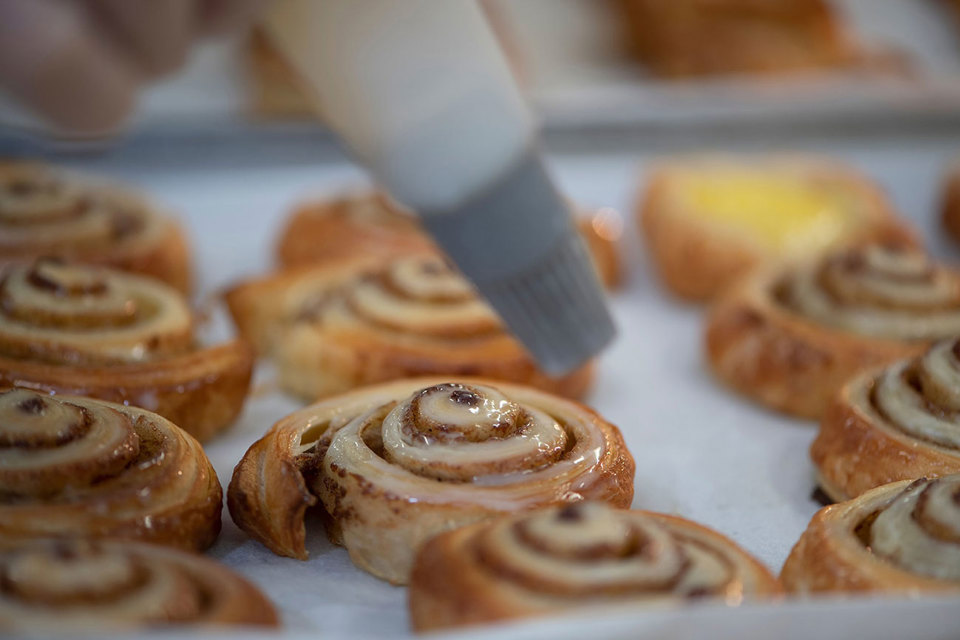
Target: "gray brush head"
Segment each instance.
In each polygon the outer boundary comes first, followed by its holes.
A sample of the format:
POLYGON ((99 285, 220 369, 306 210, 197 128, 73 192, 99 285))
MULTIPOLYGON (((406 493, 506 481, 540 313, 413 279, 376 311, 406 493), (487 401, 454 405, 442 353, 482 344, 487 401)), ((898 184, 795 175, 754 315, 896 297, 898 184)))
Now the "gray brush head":
POLYGON ((531 153, 522 157, 499 181, 455 211, 425 212, 423 222, 432 236, 499 314, 508 329, 523 343, 546 372, 555 375, 566 373, 598 354, 615 336, 616 331, 605 301, 604 292, 583 241, 574 224, 566 201, 560 196, 546 172, 538 155, 531 153))

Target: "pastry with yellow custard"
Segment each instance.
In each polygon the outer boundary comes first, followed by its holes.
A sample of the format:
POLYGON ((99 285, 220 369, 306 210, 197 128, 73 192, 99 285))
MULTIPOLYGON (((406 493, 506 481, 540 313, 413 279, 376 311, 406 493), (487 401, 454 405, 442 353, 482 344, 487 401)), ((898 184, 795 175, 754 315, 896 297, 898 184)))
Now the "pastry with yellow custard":
POLYGON ((890 241, 898 245, 915 244, 913 232, 894 215, 892 206, 878 186, 848 167, 822 159, 787 156, 725 156, 704 155, 675 158, 655 168, 637 212, 648 249, 666 287, 676 295, 691 300, 708 300, 755 266, 775 260, 804 258, 838 246, 890 241))

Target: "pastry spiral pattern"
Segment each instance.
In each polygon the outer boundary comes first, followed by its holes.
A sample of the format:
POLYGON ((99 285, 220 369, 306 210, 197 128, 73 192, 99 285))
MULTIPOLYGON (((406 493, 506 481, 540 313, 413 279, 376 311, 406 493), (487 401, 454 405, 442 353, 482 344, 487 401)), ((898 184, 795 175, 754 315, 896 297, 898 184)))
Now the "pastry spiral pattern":
POLYGON ((778 293, 783 303, 792 311, 814 322, 864 336, 902 340, 933 340, 960 333, 960 276, 955 272, 942 268, 920 251, 871 246, 831 256, 814 269, 800 269, 786 276, 778 293))
POLYGON ((182 291, 188 291, 190 284, 190 268, 187 245, 181 230, 141 198, 111 185, 100 184, 89 178, 72 175, 48 166, 25 163, 0 162, 0 261, 27 260, 40 257, 57 256, 85 263, 109 266, 158 278, 182 291))
POLYGON ((19 386, 88 396, 139 406, 162 414, 201 439, 207 439, 231 423, 242 407, 252 369, 252 352, 239 340, 208 348, 197 347, 194 337, 195 318, 179 292, 155 280, 103 268, 64 263, 56 259, 42 259, 29 264, 7 266, 0 280, 0 382, 7 386, 19 386))
POLYGON ((36 538, 76 536, 116 537, 154 542, 190 550, 201 550, 212 544, 219 532, 222 492, 217 476, 198 442, 167 420, 146 411, 85 398, 47 395, 24 389, 13 389, 0 393, 0 544, 29 541, 36 538))
POLYGON ((580 405, 529 388, 486 380, 434 381, 418 379, 369 387, 316 404, 283 420, 249 450, 235 471, 227 499, 235 522, 277 553, 305 559, 303 510, 320 500, 329 516, 328 533, 333 541, 345 546, 358 567, 394 583, 406 583, 414 553, 423 541, 438 532, 502 513, 590 499, 627 507, 632 499, 634 463, 617 429, 580 405))
POLYGON ((759 273, 729 293, 712 309, 707 329, 707 349, 710 362, 717 376, 735 389, 773 408, 809 418, 821 418, 839 388, 859 372, 921 354, 936 341, 960 334, 960 274, 934 262, 916 249, 873 245, 827 255, 814 263, 759 273))
POLYGON ((919 358, 897 362, 883 370, 870 372, 856 378, 845 386, 823 419, 818 436, 811 447, 811 456, 818 468, 823 489, 835 499, 843 500, 888 482, 926 476, 931 477, 960 472, 960 339, 938 342, 919 358))
POLYGON ((960 475, 949 475, 936 479, 907 480, 880 486, 855 499, 823 509, 815 517, 793 550, 784 567, 783 576, 786 586, 797 591, 868 590, 916 593, 924 591, 960 590, 960 475))
MULTIPOLYGON (((283 268, 299 267, 312 264, 335 264, 361 255, 387 260, 407 255, 438 251, 432 240, 421 227, 416 217, 399 209, 382 193, 368 192, 305 204, 294 211, 283 231, 276 252, 278 262, 283 268)), ((622 269, 616 245, 623 231, 623 223, 618 213, 610 209, 603 209, 577 216, 577 226, 589 250, 601 280, 610 289, 616 288, 622 280, 622 269)))
POLYGON ((719 598, 734 606, 747 597, 778 594, 778 582, 759 563, 727 539, 688 520, 646 512, 617 510, 600 503, 579 503, 495 519, 447 532, 425 543, 415 560, 410 589, 410 608, 415 629, 424 630, 567 610, 574 606, 654 602, 710 597, 719 598))
POLYGON ((566 396, 579 397, 585 393, 594 374, 591 363, 559 378, 543 374, 526 350, 508 334, 491 308, 477 296, 471 285, 438 254, 428 253, 388 260, 360 258, 334 267, 308 267, 240 285, 227 294, 227 300, 240 333, 277 363, 281 388, 308 401, 345 391, 361 385, 424 375, 474 375, 527 384, 566 396))
POLYGON ((0 550, 0 629, 9 632, 91 632, 95 630, 125 630, 162 625, 248 625, 277 626, 277 615, 269 601, 253 586, 238 575, 212 560, 167 548, 127 542, 74 539, 42 542, 0 550))

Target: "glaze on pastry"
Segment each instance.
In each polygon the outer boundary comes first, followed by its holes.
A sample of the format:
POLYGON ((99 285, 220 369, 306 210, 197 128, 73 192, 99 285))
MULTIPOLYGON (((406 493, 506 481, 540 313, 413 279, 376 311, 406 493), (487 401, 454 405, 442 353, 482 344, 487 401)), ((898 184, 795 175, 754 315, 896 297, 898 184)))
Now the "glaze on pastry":
POLYGON ((242 407, 249 384, 253 359, 251 348, 239 340, 207 348, 197 346, 194 336, 195 320, 185 300, 175 289, 153 279, 103 268, 61 263, 55 260, 39 260, 30 265, 9 265, 0 274, 0 384, 87 396, 138 406, 159 413, 204 441, 232 423, 242 407))
POLYGON ((713 597, 735 606, 745 599, 778 596, 781 586, 765 567, 729 539, 689 520, 650 512, 617 510, 598 503, 579 503, 484 521, 442 534, 426 542, 418 553, 411 576, 409 604, 414 630, 427 631, 508 619, 564 613, 579 607, 620 604, 633 606, 673 604, 713 597))
POLYGON ((557 379, 543 373, 523 347, 505 331, 495 313, 477 295, 468 282, 436 254, 430 253, 384 261, 378 258, 359 258, 336 265, 305 267, 239 285, 227 293, 227 302, 240 333, 277 364, 281 388, 309 401, 367 384, 422 375, 475 375, 526 384, 571 397, 582 397, 594 376, 591 363, 557 379))
POLYGON ((21 261, 54 256, 78 262, 105 266, 158 278, 185 293, 190 289, 191 271, 188 245, 184 233, 174 221, 166 217, 140 196, 113 185, 105 184, 85 176, 77 176, 49 166, 22 162, 0 161, 0 262, 21 261))
POLYGON ((838 501, 859 495, 869 489, 898 480, 940 476, 960 472, 960 339, 939 342, 920 358, 898 362, 883 370, 865 373, 848 382, 825 414, 817 437, 811 447, 811 456, 817 468, 821 486, 828 495, 838 501))
POLYGON ((778 74, 848 66, 857 63, 863 56, 829 3, 823 0, 778 0, 774 2, 759 2, 752 0, 621 0, 617 3, 629 43, 638 60, 658 76, 679 77, 753 73, 778 74))
POLYGON ((130 542, 74 539, 29 544, 0 550, 0 631, 27 634, 47 633, 70 634, 127 630, 164 625, 243 625, 278 626, 277 615, 269 601, 248 581, 219 563, 196 555, 158 546, 130 542))
POLYGON ((656 167, 638 209, 639 222, 650 256, 665 286, 675 295, 692 300, 709 300, 757 266, 775 261, 811 258, 822 251, 842 245, 894 241, 903 244, 914 242, 912 233, 894 217, 891 205, 878 187, 852 169, 825 159, 783 156, 719 156, 704 155, 680 157, 656 167))
POLYGON ((933 342, 960 333, 960 275, 914 249, 873 246, 840 251, 797 266, 762 270, 722 296, 710 311, 706 333, 706 347, 710 365, 719 379, 740 393, 774 409, 806 418, 819 418, 842 385, 859 372, 923 353, 933 342))
POLYGON ((228 493, 228 506, 236 524, 278 554, 306 559, 304 512, 320 501, 329 517, 328 534, 333 541, 346 547, 356 566, 394 583, 406 583, 415 551, 424 540, 442 531, 503 513, 580 500, 598 500, 626 508, 632 501, 634 464, 618 429, 584 406, 526 387, 485 380, 457 381, 414 379, 368 387, 320 402, 280 421, 247 451, 234 473, 228 493))
POLYGON ((794 592, 891 592, 914 596, 927 592, 960 590, 960 476, 952 475, 937 479, 905 480, 875 488, 852 500, 820 509, 786 560, 781 576, 785 587, 794 592))
MULTIPOLYGON (((380 257, 387 260, 436 248, 415 217, 401 210, 382 194, 373 192, 349 197, 344 197, 307 203, 296 209, 283 230, 276 251, 279 264, 284 267, 296 267, 312 264, 333 264, 360 256, 380 257)), ((622 233, 622 221, 611 209, 602 209, 587 215, 578 216, 577 225, 605 285, 610 288, 616 288, 623 280, 617 244, 622 233)))
POLYGON ((211 545, 219 533, 222 491, 216 475, 199 442, 166 419, 143 410, 86 398, 47 395, 23 389, 14 389, 0 393, 0 544, 22 543, 39 538, 80 536, 125 538, 157 543, 189 550, 201 550, 211 545))

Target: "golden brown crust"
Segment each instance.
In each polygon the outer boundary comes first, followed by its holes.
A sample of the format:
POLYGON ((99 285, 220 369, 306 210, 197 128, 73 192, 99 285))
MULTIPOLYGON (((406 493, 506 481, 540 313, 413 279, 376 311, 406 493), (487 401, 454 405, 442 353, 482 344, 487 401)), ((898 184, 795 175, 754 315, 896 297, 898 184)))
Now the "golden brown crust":
POLYGON ((960 242, 960 165, 954 165, 948 171, 944 179, 944 183, 941 208, 941 221, 946 231, 956 242, 960 242))
MULTIPOLYGON (((370 386, 319 402, 282 420, 250 448, 236 468, 227 495, 232 518, 243 529, 278 554, 306 559, 304 513, 320 499, 331 519, 330 538, 347 547, 358 566, 392 582, 405 583, 414 551, 423 539, 439 531, 504 512, 574 500, 596 499, 627 507, 633 498, 633 461, 618 430, 584 406, 521 386, 483 379, 459 379, 455 385, 442 378, 426 378, 370 386), (473 445, 462 442, 431 462, 429 448, 438 446, 431 437, 404 445, 392 444, 386 413, 408 401, 463 386, 461 399, 475 394, 500 393, 535 418, 525 429, 545 428, 566 443, 557 449, 538 450, 520 458, 495 454, 494 462, 482 463, 484 452, 495 443, 522 449, 530 444, 547 442, 522 433, 473 445), (430 474, 468 473, 461 481, 446 481, 430 474), (532 460, 547 455, 554 456, 533 471, 528 468, 532 460), (428 447, 424 460, 419 460, 421 446, 428 447), (563 427, 549 427, 553 419, 563 427)), ((479 425, 468 437, 487 437, 479 425)))
POLYGON ((781 259, 803 258, 838 245, 859 244, 872 242, 917 245, 915 233, 896 217, 892 206, 878 186, 848 167, 821 158, 778 156, 749 160, 735 157, 700 155, 676 158, 655 171, 637 208, 638 222, 652 260, 662 281, 673 294, 692 301, 702 301, 711 299, 756 267, 781 259), (850 202, 844 214, 851 218, 849 225, 834 241, 820 246, 803 245, 803 256, 785 255, 783 249, 762 243, 720 221, 715 222, 690 210, 678 197, 677 182, 688 171, 731 171, 748 171, 760 178, 767 176, 786 176, 809 183, 812 189, 836 191, 850 202))
POLYGON ((42 257, 58 257, 82 263, 109 267, 158 278, 186 294, 191 290, 192 274, 189 244, 182 227, 139 195, 111 184, 106 184, 87 176, 75 175, 47 165, 0 160, 0 263, 27 261, 42 257))
MULTIPOLYGON (((821 421, 820 430, 810 449, 811 458, 817 467, 820 480, 828 494, 836 500, 847 500, 875 487, 892 482, 920 477, 937 477, 960 472, 960 449, 941 446, 910 434, 885 416, 876 404, 875 394, 887 391, 884 387, 877 388, 879 379, 886 371, 864 373, 848 382, 832 403, 821 421)), ((928 400, 931 411, 946 417, 951 413, 928 400)))
POLYGON ((92 537, 116 537, 157 543, 189 550, 201 550, 210 546, 219 534, 222 491, 215 472, 198 441, 166 419, 144 410, 90 399, 68 396, 50 396, 19 389, 0 393, 0 409, 6 417, 0 427, 7 445, 0 453, 0 541, 7 544, 45 537, 87 536, 92 537))
MULTIPOLYGON (((634 549, 614 547, 608 550, 583 538, 592 535, 600 538, 615 525, 599 527, 583 534, 566 534, 566 551, 580 542, 588 557, 574 557, 574 562, 565 568, 563 555, 555 556, 550 549, 537 547, 528 533, 522 535, 518 528, 546 516, 534 513, 481 522, 438 535, 421 546, 412 572, 408 603, 414 630, 421 632, 569 611, 573 608, 619 604, 637 606, 682 602, 688 598, 717 597, 734 606, 744 599, 777 597, 783 592, 778 580, 759 562, 723 535, 686 519, 651 512, 633 511, 619 514, 621 519, 636 518, 636 526, 655 527, 654 532, 666 531, 669 545, 679 543, 682 555, 684 542, 694 541, 698 549, 707 549, 724 557, 726 576, 697 576, 704 581, 694 586, 691 575, 703 570, 695 556, 687 556, 680 576, 658 585, 656 578, 645 584, 645 565, 665 567, 672 558, 662 546, 648 548, 646 559, 628 577, 621 573, 603 577, 604 565, 633 560, 634 549), (534 549, 533 557, 525 560, 526 544, 534 549), (592 570, 597 573, 587 578, 585 572, 592 570), (506 536, 519 536, 516 541, 506 536)), ((551 531, 559 537, 565 524, 558 521, 551 531)), ((568 519, 578 512, 566 508, 562 515, 568 519)))
MULTIPOLYGON (((334 264, 355 259, 360 256, 375 257, 385 260, 438 249, 413 216, 400 210, 383 194, 372 192, 303 204, 293 212, 281 234, 276 250, 277 261, 283 267, 300 267, 313 264, 334 264)), ((616 244, 622 231, 622 222, 612 218, 609 211, 602 211, 578 218, 577 226, 588 247, 603 283, 612 290, 622 284, 622 270, 616 244)))
POLYGON ((817 419, 824 413, 835 391, 858 372, 921 353, 929 346, 929 342, 904 342, 859 336, 847 331, 835 330, 804 318, 780 306, 771 294, 771 290, 780 273, 777 269, 760 273, 742 282, 710 308, 707 322, 705 346, 709 363, 714 374, 733 389, 771 408, 804 418, 817 419))
POLYGON ((797 593, 836 592, 893 592, 914 595, 924 592, 960 590, 960 583, 925 576, 905 569, 871 551, 869 545, 870 518, 885 509, 913 483, 906 480, 877 487, 852 500, 823 508, 814 517, 786 560, 781 575, 782 582, 789 591, 797 593))
POLYGON ((658 75, 672 77, 741 73, 782 73, 814 68, 848 66, 862 59, 862 55, 853 44, 839 20, 828 4, 820 0, 795 0, 772 3, 753 0, 675 0, 667 4, 656 0, 621 0, 618 5, 624 18, 625 32, 638 59, 658 75))
POLYGON ((18 386, 47 391, 88 396, 114 402, 136 405, 165 416, 201 440, 207 440, 232 424, 242 408, 252 374, 253 350, 239 339, 211 347, 196 346, 192 337, 194 320, 181 295, 155 281, 110 270, 39 260, 30 266, 8 265, 0 282, 0 297, 4 302, 0 315, 0 387, 18 386), (91 286, 86 290, 70 290, 72 280, 79 278, 91 286))
POLYGON ((589 363, 561 377, 550 377, 543 373, 524 349, 504 331, 490 309, 433 253, 387 261, 367 256, 326 266, 302 267, 238 285, 226 293, 226 300, 241 336, 277 363, 282 388, 309 401, 363 385, 423 375, 481 376, 529 385, 576 399, 586 394, 593 377, 593 365, 589 363), (443 282, 457 290, 438 302, 418 288, 421 283, 428 289, 443 282), (396 273, 422 269, 408 278, 409 289, 398 289, 392 282, 396 273), (358 311, 360 295, 376 295, 376 300, 358 311), (451 313, 449 322, 440 322, 443 313, 451 313))
POLYGON ((167 548, 133 542, 73 539, 40 542, 0 549, 0 570, 7 579, 0 590, 0 629, 9 632, 84 632, 131 629, 164 625, 237 625, 278 626, 278 616, 269 600, 247 580, 213 560, 167 548))

